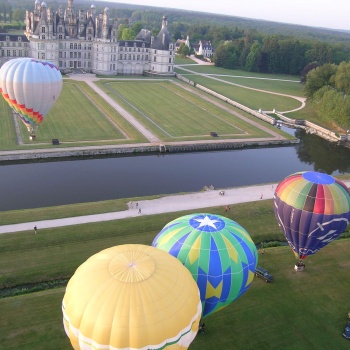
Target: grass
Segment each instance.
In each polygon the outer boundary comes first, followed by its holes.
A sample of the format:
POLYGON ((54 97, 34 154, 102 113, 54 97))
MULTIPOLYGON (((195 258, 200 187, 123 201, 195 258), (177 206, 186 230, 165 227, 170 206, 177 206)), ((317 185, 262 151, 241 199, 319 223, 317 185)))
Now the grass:
POLYGON ((12 116, 12 111, 5 100, 6 99, 0 98, 0 148, 3 149, 9 149, 16 143, 17 139, 15 130, 14 126, 14 122, 12 116))
POLYGON ((98 83, 105 91, 109 91, 113 97, 119 100, 123 98, 124 102, 134 106, 133 114, 144 124, 162 139, 168 141, 195 139, 212 139, 209 135, 211 131, 215 130, 222 138, 238 138, 263 137, 269 135, 258 128, 248 124, 222 108, 194 94, 189 93, 187 90, 169 82, 123 82, 125 83, 107 81, 98 83))
MULTIPOLYGON (((350 287, 348 254, 350 247, 350 239, 343 239, 332 243, 308 260, 306 270, 302 273, 296 273, 293 269, 295 259, 289 247, 267 248, 264 255, 259 255, 259 264, 268 269, 274 276, 274 282, 268 285, 262 279, 255 279, 248 292, 225 309, 206 318, 206 334, 197 336, 190 349, 211 350, 215 348, 226 349, 348 349, 348 341, 342 338, 341 334, 350 305, 347 292, 350 287)), ((107 247, 127 243, 150 244, 155 236, 167 222, 185 213, 180 212, 100 223, 51 229, 39 232, 36 236, 27 232, 0 235, 0 251, 1 287, 57 278, 59 276, 71 276, 77 267, 91 255, 107 247)), ((5 349, 69 349, 70 345, 62 327, 61 303, 64 295, 64 288, 0 299, 1 316, 0 321, 0 347, 5 349)), ((255 241, 283 238, 274 217, 271 200, 233 205, 231 211, 225 214, 238 222, 249 231, 255 241)), ((209 212, 222 214, 223 208, 208 208, 209 212)))
POLYGON ((182 57, 182 56, 177 54, 175 57, 175 65, 190 64, 195 65, 198 63, 196 62, 190 58, 188 57, 182 57))
MULTIPOLYGON (((218 74, 231 76, 246 77, 264 78, 269 79, 274 79, 289 80, 300 81, 300 77, 291 75, 281 74, 267 74, 261 73, 251 72, 240 70, 232 70, 219 67, 204 65, 197 65, 187 68, 193 71, 200 73, 209 74, 218 74)), ((179 68, 175 68, 181 75, 181 72, 185 72, 179 68)))
MULTIPOLYGON (((95 140, 118 139, 125 139, 121 131, 106 118, 106 114, 91 101, 88 96, 81 90, 77 84, 64 81, 63 88, 59 98, 43 122, 39 127, 37 134, 37 142, 49 142, 54 138, 58 138, 63 142, 95 140)), ((23 137, 24 141, 29 143, 28 137, 23 137)))
POLYGON ((252 109, 257 110, 261 109, 269 112, 275 108, 279 111, 288 111, 302 106, 300 102, 292 98, 275 95, 243 88, 232 85, 228 86, 228 83, 202 76, 194 75, 192 76, 186 76, 191 80, 229 98, 246 106, 252 109))
POLYGON ((248 87, 284 94, 301 97, 304 97, 304 86, 299 82, 282 81, 276 80, 255 79, 228 77, 224 77, 218 76, 219 79, 237 84, 248 87))

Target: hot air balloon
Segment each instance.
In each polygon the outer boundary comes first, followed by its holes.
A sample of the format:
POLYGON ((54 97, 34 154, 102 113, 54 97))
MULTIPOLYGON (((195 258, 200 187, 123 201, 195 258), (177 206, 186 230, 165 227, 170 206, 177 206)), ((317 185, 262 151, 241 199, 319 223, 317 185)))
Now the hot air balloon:
POLYGON ((204 317, 225 307, 244 293, 249 287, 253 279, 258 257, 256 247, 247 231, 237 223, 222 216, 202 213, 183 216, 168 223, 155 238, 152 245, 169 253, 180 260, 188 269, 199 287, 204 317))
POLYGON ((303 266, 301 260, 315 253, 338 237, 348 227, 350 216, 350 200, 349 191, 345 184, 329 175, 322 173, 310 171, 294 173, 286 178, 277 186, 274 196, 274 212, 279 225, 295 255, 300 260, 299 264, 303 266))
POLYGON ((30 139, 34 139, 37 128, 49 111, 59 97, 62 87, 62 77, 60 72, 54 64, 45 61, 41 61, 30 58, 19 58, 7 61, 0 69, 0 92, 13 110, 15 111, 26 126, 30 134, 30 139))
POLYGON ((131 244, 112 247, 99 252, 80 265, 68 283, 62 304, 64 328, 74 349, 144 349, 167 349, 172 350, 187 349, 197 334, 201 313, 201 306, 198 288, 191 275, 181 263, 169 254, 153 247, 144 245, 131 244))

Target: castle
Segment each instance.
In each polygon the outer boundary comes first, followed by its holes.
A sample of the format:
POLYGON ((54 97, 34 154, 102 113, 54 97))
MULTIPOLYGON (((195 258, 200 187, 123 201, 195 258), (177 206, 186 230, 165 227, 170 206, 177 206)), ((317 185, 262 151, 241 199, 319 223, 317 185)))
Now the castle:
POLYGON ((142 29, 134 40, 117 40, 117 34, 118 26, 117 21, 110 18, 108 6, 105 8, 103 14, 96 14, 96 5, 92 5, 86 13, 82 10, 75 12, 73 8, 73 0, 68 0, 68 5, 64 11, 60 8, 56 11, 51 10, 46 3, 35 0, 33 12, 26 11, 25 23, 26 27, 24 36, 5 34, 0 35, 0 58, 2 64, 6 60, 17 57, 30 57, 41 60, 47 60, 55 64, 61 71, 80 70, 102 75, 136 75, 149 74, 174 75, 175 43, 171 41, 171 37, 168 31, 166 16, 162 20, 162 27, 158 35, 154 38, 149 30, 142 29), (16 53, 13 47, 25 47, 26 49, 16 53))

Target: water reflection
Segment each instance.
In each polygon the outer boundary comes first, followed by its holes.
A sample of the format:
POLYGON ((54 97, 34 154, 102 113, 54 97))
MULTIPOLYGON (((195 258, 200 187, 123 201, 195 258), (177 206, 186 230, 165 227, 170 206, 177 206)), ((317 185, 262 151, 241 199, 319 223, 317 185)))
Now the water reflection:
POLYGON ((315 135, 307 134, 302 130, 300 129, 295 132, 295 136, 301 140, 299 147, 297 147, 297 155, 301 162, 312 165, 315 171, 324 172, 328 174, 331 174, 335 172, 344 173, 350 173, 350 149, 338 145, 327 141, 315 135))
POLYGON ((211 152, 156 155, 67 160, 63 161, 14 164, 0 166, 0 210, 22 209, 121 198, 195 191, 200 191, 203 187, 212 185, 216 188, 223 188, 273 182, 278 182, 286 176, 297 171, 314 170, 335 174, 350 172, 350 149, 338 146, 313 135, 309 135, 299 130, 295 133, 301 140, 300 144, 295 146, 262 148, 211 152))

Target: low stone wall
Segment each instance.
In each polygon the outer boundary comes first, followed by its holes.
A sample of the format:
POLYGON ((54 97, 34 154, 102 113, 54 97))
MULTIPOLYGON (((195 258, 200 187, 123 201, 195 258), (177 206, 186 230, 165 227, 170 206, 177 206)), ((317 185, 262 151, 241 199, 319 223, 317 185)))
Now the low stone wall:
POLYGON ((215 142, 187 143, 166 144, 138 145, 118 147, 110 147, 112 146, 98 148, 94 147, 89 147, 76 149, 72 148, 34 150, 30 151, 26 150, 22 151, 12 151, 0 152, 0 162, 13 162, 25 160, 50 159, 60 158, 77 157, 85 158, 92 157, 115 155, 120 155, 152 153, 168 153, 183 152, 204 151, 219 150, 234 149, 249 148, 267 146, 283 146, 298 143, 300 140, 295 139, 293 140, 277 140, 255 141, 233 142, 215 142))
POLYGON ((349 135, 342 134, 338 134, 316 124, 306 120, 298 120, 289 118, 280 113, 275 110, 274 111, 274 112, 280 119, 288 124, 296 127, 297 128, 301 128, 305 129, 307 133, 314 134, 315 134, 321 137, 330 141, 336 142, 343 141, 350 141, 350 139, 349 135))

